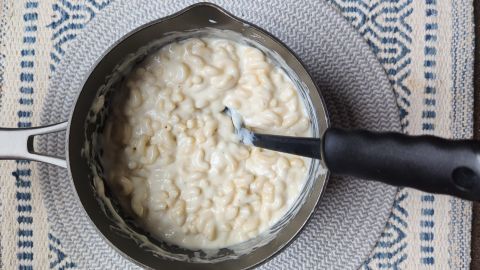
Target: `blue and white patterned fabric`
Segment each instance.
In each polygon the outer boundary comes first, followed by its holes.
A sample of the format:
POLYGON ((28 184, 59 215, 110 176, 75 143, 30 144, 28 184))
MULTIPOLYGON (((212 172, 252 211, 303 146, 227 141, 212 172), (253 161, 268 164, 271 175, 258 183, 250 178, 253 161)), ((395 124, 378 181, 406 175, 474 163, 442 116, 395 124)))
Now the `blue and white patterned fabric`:
MULTIPOLYGON (((354 1, 344 0, 342 1, 330 1, 352 24, 365 38, 384 67, 395 91, 404 131, 410 134, 434 134, 440 136, 454 138, 471 138, 473 134, 473 56, 473 12, 472 3, 468 1, 406 0, 354 1)), ((423 193, 402 188, 398 194, 387 226, 372 255, 365 263, 364 269, 469 269, 470 258, 468 253, 470 249, 471 207, 470 203, 447 197, 423 193), (455 257, 450 256, 459 250, 463 251, 455 257)))
MULTIPOLYGON (((470 138, 473 133, 473 6, 470 0, 328 0, 327 2, 343 15, 366 41, 384 68, 396 95, 403 131, 409 134, 431 134, 453 138, 470 138)), ((113 0, 0 0, 0 127, 29 127, 38 125, 44 97, 51 77, 67 51, 73 49, 68 46, 94 17, 112 4, 113 0)), ((399 189, 385 228, 369 258, 362 265, 361 269, 469 269, 470 258, 471 204, 451 197, 428 194, 409 189, 399 189)), ((38 175, 32 163, 27 161, 0 162, 0 182, 5 183, 0 188, 1 239, 1 269, 78 269, 78 262, 72 261, 62 246, 62 241, 48 225, 46 203, 39 187, 38 175)))

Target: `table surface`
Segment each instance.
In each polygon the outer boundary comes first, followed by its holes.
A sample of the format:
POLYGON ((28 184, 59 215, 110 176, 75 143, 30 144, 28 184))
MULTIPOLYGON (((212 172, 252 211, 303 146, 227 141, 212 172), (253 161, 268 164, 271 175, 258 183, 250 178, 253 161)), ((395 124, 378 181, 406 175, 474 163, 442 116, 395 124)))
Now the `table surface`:
MULTIPOLYGON (((480 141, 480 0, 473 0, 474 9, 475 29, 475 46, 474 69, 474 138, 480 141)), ((471 242, 471 269, 476 270, 480 270, 480 202, 478 202, 473 204, 473 212, 471 242)), ((0 0, 0 4, 2 4, 3 0, 0 0)))

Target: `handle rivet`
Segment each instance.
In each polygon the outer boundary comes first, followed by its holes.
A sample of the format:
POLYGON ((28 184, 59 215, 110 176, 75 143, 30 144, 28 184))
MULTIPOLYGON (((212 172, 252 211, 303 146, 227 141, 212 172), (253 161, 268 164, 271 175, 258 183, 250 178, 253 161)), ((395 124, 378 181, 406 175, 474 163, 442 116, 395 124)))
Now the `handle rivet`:
POLYGON ((469 190, 474 187, 475 183, 479 181, 480 181, 480 177, 471 169, 467 167, 457 167, 452 173, 452 177, 454 182, 460 189, 468 191, 469 190))

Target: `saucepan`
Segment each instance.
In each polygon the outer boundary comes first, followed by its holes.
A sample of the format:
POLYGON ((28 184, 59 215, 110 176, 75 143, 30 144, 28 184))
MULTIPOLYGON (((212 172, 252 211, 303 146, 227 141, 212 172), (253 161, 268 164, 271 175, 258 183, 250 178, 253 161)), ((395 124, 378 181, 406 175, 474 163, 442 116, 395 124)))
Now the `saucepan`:
POLYGON ((254 25, 235 17, 219 7, 209 3, 200 3, 189 7, 169 17, 157 20, 135 29, 117 42, 98 61, 86 78, 67 122, 44 127, 0 130, 0 159, 25 159, 53 164, 67 169, 79 201, 101 236, 120 253, 140 266, 157 269, 241 269, 253 267, 272 257, 293 240, 308 220, 320 199, 330 174, 348 175, 398 186, 413 187, 424 191, 451 195, 468 200, 480 200, 480 143, 468 140, 456 141, 430 136, 408 136, 396 133, 376 133, 363 130, 344 130, 331 127, 325 104, 320 91, 304 66, 291 50, 274 36, 254 25), (241 38, 257 46, 267 54, 278 61, 296 85, 302 97, 311 120, 312 136, 322 139, 321 159, 315 160, 310 165, 308 178, 298 200, 282 219, 268 231, 248 241, 231 247, 218 250, 189 250, 155 239, 136 225, 118 206, 107 185, 103 185, 103 169, 99 160, 99 146, 95 143, 97 135, 101 133, 115 90, 130 67, 141 61, 148 53, 167 42, 197 35, 222 35, 230 32, 230 38, 241 38), (34 150, 33 136, 66 130, 65 159, 38 153, 34 150))

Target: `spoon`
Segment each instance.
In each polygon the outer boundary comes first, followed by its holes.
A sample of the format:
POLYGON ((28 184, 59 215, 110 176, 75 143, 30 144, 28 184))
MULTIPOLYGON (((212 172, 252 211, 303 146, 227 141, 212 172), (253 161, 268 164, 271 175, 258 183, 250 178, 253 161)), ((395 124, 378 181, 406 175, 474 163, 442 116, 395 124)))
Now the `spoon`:
POLYGON ((242 143, 246 145, 250 145, 271 150, 317 159, 321 159, 321 139, 319 138, 298 137, 263 134, 254 132, 245 127, 243 120, 240 114, 234 108, 225 107, 223 113, 227 114, 232 120, 236 134, 242 143))
POLYGON ((364 130, 345 130, 332 127, 328 128, 320 138, 311 138, 293 137, 261 134, 253 132, 244 126, 241 115, 232 108, 225 108, 223 112, 230 116, 235 127, 236 133, 242 143, 272 150, 318 159, 322 159, 330 172, 337 175, 344 175, 377 181, 396 186, 411 187, 428 192, 453 195, 462 198, 472 200, 480 200, 480 143, 472 140, 450 140, 429 135, 413 136, 392 132, 375 132, 364 130))

